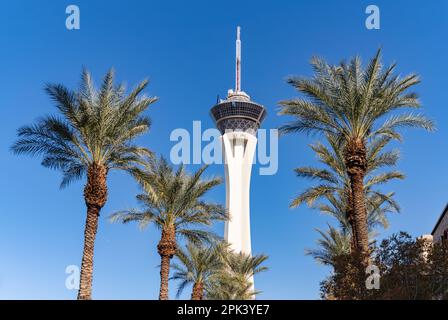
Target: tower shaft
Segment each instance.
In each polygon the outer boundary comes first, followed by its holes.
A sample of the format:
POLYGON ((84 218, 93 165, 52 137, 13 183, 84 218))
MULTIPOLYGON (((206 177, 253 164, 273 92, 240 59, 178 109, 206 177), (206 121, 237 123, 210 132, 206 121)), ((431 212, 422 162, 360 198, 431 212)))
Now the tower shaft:
POLYGON ((225 239, 230 245, 235 252, 240 252, 251 255, 250 213, 250 188, 251 172, 257 141, 254 135, 244 132, 230 132, 225 134, 221 137, 224 150, 226 183, 226 206, 228 210, 230 218, 225 225, 225 239))

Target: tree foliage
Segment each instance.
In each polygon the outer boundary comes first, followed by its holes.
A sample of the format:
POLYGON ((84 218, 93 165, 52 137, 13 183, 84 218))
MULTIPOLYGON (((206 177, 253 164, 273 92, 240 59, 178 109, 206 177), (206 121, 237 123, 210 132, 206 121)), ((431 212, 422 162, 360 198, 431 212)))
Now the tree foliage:
POLYGON ((350 254, 341 255, 336 258, 334 263, 335 267, 333 274, 321 283, 321 296, 325 299, 382 299, 405 300, 440 299, 448 299, 448 245, 446 241, 434 244, 421 239, 414 240, 408 233, 401 232, 381 241, 380 246, 372 245, 372 255, 370 263, 378 267, 380 272, 380 288, 367 290, 366 285, 368 274, 356 255, 350 254))
POLYGON ((149 85, 147 80, 140 83, 127 95, 124 84, 114 85, 114 73, 111 69, 105 76, 99 90, 95 87, 90 73, 86 69, 82 73, 80 90, 73 91, 60 84, 50 84, 46 86, 46 91, 57 107, 59 114, 46 116, 40 119, 34 124, 21 127, 18 131, 18 139, 12 147, 13 153, 20 154, 40 155, 43 159, 41 164, 47 168, 62 170, 63 176, 61 187, 65 187, 74 180, 79 179, 85 175, 89 166, 95 163, 110 169, 116 169, 131 171, 136 165, 140 165, 144 158, 152 154, 148 149, 134 144, 133 140, 149 130, 151 123, 150 118, 143 114, 151 104, 155 102, 158 98, 143 96, 143 90, 149 85))
POLYGON ((174 170, 164 158, 158 159, 152 157, 146 160, 144 170, 137 169, 133 171, 134 176, 141 186, 143 192, 135 197, 140 204, 142 209, 133 209, 120 211, 110 216, 111 221, 126 223, 137 221, 141 229, 149 224, 153 224, 161 231, 174 228, 176 235, 196 244, 213 241, 217 237, 211 232, 200 228, 196 226, 209 226, 216 220, 224 221, 229 217, 223 205, 204 200, 204 195, 223 181, 218 177, 204 178, 203 175, 208 166, 202 167, 192 174, 188 173, 183 165, 174 170))
POLYGON ((223 267, 215 272, 205 287, 205 297, 209 300, 248 300, 253 298, 261 292, 253 289, 253 283, 252 283, 254 275, 267 270, 267 267, 262 265, 267 259, 268 257, 264 255, 255 255, 253 256, 242 253, 236 253, 230 250, 228 250, 223 257, 224 261, 223 267))

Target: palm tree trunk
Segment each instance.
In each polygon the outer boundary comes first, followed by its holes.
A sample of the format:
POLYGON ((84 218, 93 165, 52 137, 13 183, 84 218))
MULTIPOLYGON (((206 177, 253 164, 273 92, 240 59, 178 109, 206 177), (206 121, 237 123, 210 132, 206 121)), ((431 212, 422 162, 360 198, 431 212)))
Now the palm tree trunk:
POLYGON ((351 177, 351 181, 353 192, 354 226, 354 241, 356 248, 362 255, 368 259, 369 246, 368 232, 367 217, 367 213, 365 204, 364 181, 364 176, 361 174, 356 174, 351 177))
POLYGON ((193 287, 191 298, 191 300, 203 300, 203 286, 202 282, 196 282, 193 287))
POLYGON ((353 241, 355 248, 361 255, 363 260, 363 264, 367 265, 369 257, 369 242, 368 235, 367 212, 365 202, 364 179, 367 168, 367 154, 365 144, 362 140, 354 139, 347 143, 344 151, 345 163, 347 169, 347 173, 350 179, 351 194, 352 210, 351 215, 353 236, 353 241))
POLYGON ((78 295, 78 300, 88 300, 92 299, 92 279, 93 269, 94 247, 98 224, 98 220, 101 208, 103 207, 107 200, 107 186, 106 182, 107 174, 107 169, 105 166, 97 164, 93 164, 89 166, 87 176, 87 183, 84 190, 84 196, 87 209, 87 213, 84 236, 84 246, 81 269, 80 276, 80 283, 78 295))
POLYGON ((159 255, 161 256, 160 283, 159 300, 169 300, 168 290, 168 286, 170 267, 170 261, 176 252, 177 248, 175 237, 175 230, 174 226, 168 226, 162 230, 162 234, 161 239, 157 247, 159 255))
POLYGON ((84 248, 83 253, 81 270, 80 277, 80 283, 78 295, 78 300, 90 300, 91 298, 92 279, 93 267, 94 247, 94 243, 97 231, 99 210, 93 206, 87 208, 87 215, 85 227, 84 238, 84 248))
POLYGON ((161 257, 161 261, 160 278, 161 278, 159 295, 159 300, 167 300, 169 299, 168 292, 168 285, 170 266, 170 262, 171 258, 170 257, 166 255, 162 255, 161 257))
POLYGON ((353 194, 350 187, 350 189, 348 195, 347 205, 346 210, 347 219, 350 225, 351 229, 351 252, 352 252, 356 251, 357 245, 357 234, 353 206, 354 208, 353 199, 353 194))

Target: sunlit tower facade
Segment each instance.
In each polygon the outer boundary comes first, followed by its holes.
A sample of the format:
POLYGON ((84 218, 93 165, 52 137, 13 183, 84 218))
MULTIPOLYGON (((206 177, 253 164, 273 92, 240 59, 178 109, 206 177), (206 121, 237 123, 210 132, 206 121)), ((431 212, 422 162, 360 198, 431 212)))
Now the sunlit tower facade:
POLYGON ((249 96, 241 88, 241 50, 240 27, 237 27, 236 54, 235 90, 230 89, 226 99, 218 102, 211 110, 212 117, 221 133, 225 167, 226 189, 226 207, 231 218, 226 222, 224 235, 226 240, 235 252, 242 252, 246 254, 251 254, 250 211, 250 185, 251 173, 257 142, 256 133, 266 115, 266 111, 263 106, 252 101, 249 96))

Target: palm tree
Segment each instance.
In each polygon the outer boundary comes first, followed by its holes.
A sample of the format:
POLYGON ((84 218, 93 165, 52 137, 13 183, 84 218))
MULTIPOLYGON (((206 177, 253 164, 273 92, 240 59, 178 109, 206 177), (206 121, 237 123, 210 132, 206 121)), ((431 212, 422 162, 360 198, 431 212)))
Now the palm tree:
POLYGON ((336 228, 328 224, 328 230, 324 231, 317 229, 315 230, 319 233, 320 237, 317 241, 318 249, 308 249, 305 251, 306 255, 310 255, 319 263, 325 265, 334 266, 335 259, 339 256, 350 254, 351 248, 351 237, 350 233, 346 233, 342 230, 336 228))
POLYGON ((98 225, 99 214, 107 199, 107 174, 112 169, 131 171, 142 162, 142 156, 150 156, 150 150, 132 144, 133 139, 148 131, 150 124, 150 119, 142 114, 157 98, 140 96, 149 81, 142 81, 133 91, 126 95, 124 85, 114 86, 114 74, 111 69, 105 76, 101 88, 97 90, 88 71, 83 70, 81 86, 77 92, 73 91, 60 84, 47 84, 46 91, 55 103, 60 116, 46 116, 33 125, 25 126, 18 130, 18 139, 12 147, 12 151, 17 154, 41 155, 43 159, 42 166, 63 171, 61 188, 66 187, 69 183, 86 175, 87 181, 84 190, 84 197, 87 208, 87 215, 85 227, 83 252, 78 299, 91 299, 94 246, 98 225))
POLYGON ((197 245, 192 243, 188 243, 185 251, 179 248, 176 253, 176 257, 180 264, 173 264, 172 267, 175 271, 174 275, 170 278, 172 279, 181 281, 178 287, 177 296, 178 298, 187 285, 192 284, 192 289, 191 300, 202 300, 204 295, 204 290, 213 276, 224 267, 223 253, 226 248, 224 243, 215 244, 207 246, 197 245))
MULTIPOLYGON (((322 212, 333 216, 339 223, 338 229, 328 224, 328 229, 324 231, 316 229, 320 236, 317 242, 318 248, 305 250, 306 254, 311 256, 319 263, 325 265, 330 265, 334 267, 337 258, 351 253, 353 249, 353 241, 352 230, 347 217, 345 209, 348 206, 344 199, 331 197, 330 205, 324 204, 318 204, 316 207, 322 212)), ((396 210, 387 201, 393 201, 389 195, 383 197, 376 194, 368 194, 367 199, 368 221, 369 239, 373 239, 377 234, 374 230, 377 226, 388 227, 388 222, 386 217, 386 213, 396 210)))
POLYGON ((294 77, 287 79, 289 83, 307 97, 282 101, 280 115, 295 116, 295 120, 281 127, 282 133, 323 133, 334 138, 342 150, 347 174, 350 179, 351 202, 353 211, 354 239, 357 249, 367 262, 369 241, 368 236, 366 203, 365 199, 364 180, 367 168, 368 144, 372 140, 386 138, 402 140, 398 130, 404 127, 419 127, 429 130, 433 130, 433 123, 420 114, 408 113, 398 113, 399 109, 407 107, 419 109, 420 105, 416 93, 409 93, 408 89, 419 83, 418 75, 412 74, 403 78, 393 75, 395 68, 395 64, 384 69, 381 63, 381 49, 377 53, 366 68, 362 67, 360 58, 356 57, 348 63, 343 62, 338 65, 331 65, 320 58, 313 58, 311 62, 315 74, 312 79, 298 78, 294 77))
MULTIPOLYGON (((332 136, 328 136, 329 147, 319 143, 310 146, 316 154, 319 161, 327 168, 303 167, 295 169, 297 176, 317 181, 317 185, 311 186, 298 195, 291 203, 291 207, 296 207, 305 203, 323 213, 329 214, 337 219, 343 232, 347 234, 347 229, 351 229, 351 235, 356 234, 352 207, 350 178, 347 173, 343 153, 332 136)), ((395 179, 404 179, 404 175, 397 171, 384 171, 377 173, 379 169, 395 165, 399 158, 398 150, 382 151, 391 138, 380 138, 369 144, 364 188, 367 211, 367 217, 368 231, 379 224, 386 228, 388 224, 386 214, 390 212, 399 212, 399 205, 393 200, 394 192, 384 193, 374 189, 375 187, 395 179)), ((352 236, 352 249, 356 248, 356 243, 352 236)))
MULTIPOLYGON (((331 205, 323 204, 316 205, 316 208, 320 208, 321 212, 328 214, 336 218, 339 224, 338 229, 328 224, 328 229, 324 231, 316 229, 320 236, 317 242, 318 248, 305 250, 306 254, 311 256, 320 264, 334 266, 337 257, 350 254, 353 249, 353 233, 345 212, 346 202, 340 199, 332 198, 331 205)), ((375 195, 368 195, 368 221, 369 239, 373 239, 377 235, 374 230, 377 226, 388 227, 386 213, 395 210, 388 204, 389 198, 385 198, 375 195)))
POLYGON ((268 257, 264 255, 257 255, 253 256, 242 253, 236 253, 232 251, 228 251, 224 256, 224 267, 219 270, 210 278, 205 289, 206 300, 244 300, 253 299, 260 291, 253 291, 253 285, 252 280, 254 275, 267 270, 267 267, 261 265, 268 257))
POLYGON ((192 175, 187 174, 183 165, 175 171, 164 158, 160 160, 149 158, 143 170, 135 170, 134 175, 145 193, 136 196, 143 208, 141 211, 133 210, 127 210, 115 213, 111 217, 111 221, 118 221, 125 223, 137 220, 142 228, 153 222, 161 232, 161 238, 157 246, 158 252, 161 258, 160 277, 161 278, 159 300, 168 300, 168 286, 170 267, 170 261, 177 251, 177 237, 183 237, 195 244, 199 244, 205 241, 212 242, 216 237, 214 233, 201 229, 196 229, 197 226, 211 225, 214 220, 225 220, 229 217, 222 205, 205 202, 202 198, 207 192, 222 182, 220 178, 201 179, 207 166, 202 167, 192 175))

